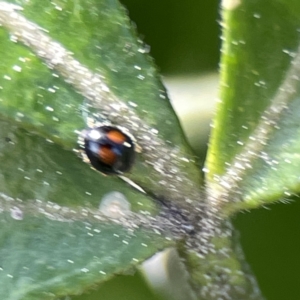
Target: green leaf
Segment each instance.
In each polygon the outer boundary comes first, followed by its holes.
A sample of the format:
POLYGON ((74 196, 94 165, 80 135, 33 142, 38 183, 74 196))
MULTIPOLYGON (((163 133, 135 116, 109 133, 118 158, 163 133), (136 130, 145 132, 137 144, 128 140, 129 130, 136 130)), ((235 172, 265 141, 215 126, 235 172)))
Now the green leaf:
POLYGON ((273 201, 299 191, 300 147, 299 133, 300 83, 299 79, 300 65, 300 52, 299 48, 300 34, 300 1, 247 1, 223 1, 223 53, 221 67, 221 101, 218 106, 207 162, 207 179, 211 188, 217 190, 220 199, 232 198, 244 200, 230 205, 230 209, 249 208, 273 201))
MULTIPOLYGON (((163 125, 162 135, 176 144, 180 144, 183 136, 178 135, 179 127, 174 131, 174 125, 178 127, 178 121, 171 108, 163 87, 149 58, 145 55, 148 51, 141 41, 137 40, 124 10, 117 0, 104 0, 100 1, 90 0, 88 1, 60 1, 55 4, 48 1, 21 1, 22 7, 22 14, 48 31, 52 38, 66 47, 78 61, 94 72, 100 72, 101 76, 105 77, 105 83, 126 103, 130 101, 137 104, 137 109, 150 124, 156 127, 163 125)), ((77 112, 83 102, 84 98, 74 92, 73 87, 57 78, 58 73, 48 69, 44 63, 21 44, 13 45, 7 37, 7 32, 2 29, 3 43, 1 50, 3 69, 3 74, 11 77, 9 86, 3 78, 1 83, 5 85, 3 91, 3 100, 14 98, 14 102, 9 105, 14 108, 22 100, 27 106, 18 109, 33 122, 40 117, 41 123, 56 128, 58 137, 64 145, 70 143, 75 144, 74 131, 82 126, 82 116, 77 112), (46 105, 52 105, 53 112, 45 114, 46 105), (13 68, 18 63, 23 70, 17 73, 13 68), (23 83, 23 89, 14 89, 18 83, 23 83), (65 122, 70 126, 65 129, 60 127, 65 122), (25 62, 19 61, 21 57, 29 58, 25 62), (55 122, 51 118, 56 117, 61 121, 55 122), (37 92, 37 87, 42 91, 40 96, 37 92), (65 106, 69 107, 70 111, 64 111, 65 106), (66 118, 66 114, 73 117, 74 119, 66 118), (24 91, 28 95, 24 100, 24 91), (8 94, 10 90, 14 94, 8 94)), ((52 136, 52 131, 44 134, 52 136)), ((4 108, 10 104, 3 103, 4 108)))
MULTIPOLYGON (((147 49, 135 36, 124 10, 116 0, 66 1, 53 2, 36 0, 32 1, 10 1, 21 6, 24 10, 13 12, 9 3, 0 2, 0 38, 1 42, 0 57, 0 163, 0 219, 2 226, 0 233, 1 280, 0 299, 51 299, 61 296, 81 293, 118 273, 124 272, 171 243, 168 238, 153 233, 148 227, 136 229, 149 215, 157 213, 158 209, 148 195, 170 199, 186 205, 186 199, 199 201, 200 175, 193 155, 184 140, 181 129, 150 59, 146 56, 147 49), (77 143, 78 132, 87 127, 87 117, 98 117, 103 116, 115 125, 123 126, 133 133, 137 146, 143 149, 137 158, 129 178, 144 188, 149 194, 139 193, 117 177, 107 177, 93 170, 72 150, 78 148, 77 143), (132 219, 109 220, 101 215, 98 208, 101 198, 110 191, 119 191, 129 200, 133 212, 132 219), (74 72, 66 74, 67 62, 56 63, 44 58, 42 49, 46 52, 55 44, 53 40, 63 45, 59 50, 66 50, 72 63, 78 61, 74 72), (89 74, 96 74, 110 90, 103 89, 96 97, 100 104, 86 93, 90 80, 89 74), (28 41, 26 46, 21 43, 35 33, 43 35, 28 40, 41 46, 38 52, 28 41), (113 110, 122 102, 128 108, 127 112, 113 110), (170 183, 180 183, 182 187, 174 186, 170 183), (128 118, 128 114, 139 118, 128 118), (83 68, 85 73, 78 75, 83 68)), ((96 86, 95 93, 100 91, 96 86)), ((57 58, 57 52, 52 54, 57 58)))
POLYGON ((124 10, 116 0, 66 1, 54 4, 49 1, 22 1, 22 14, 35 24, 28 24, 28 20, 18 17, 13 21, 9 20, 9 14, 2 12, 2 19, 9 31, 1 28, 1 68, 3 76, 0 81, 1 91, 1 112, 4 117, 20 122, 23 127, 36 132, 69 149, 76 147, 77 135, 79 131, 85 128, 89 118, 109 122, 126 128, 133 135, 142 151, 138 155, 132 171, 127 177, 158 197, 170 198, 179 203, 184 203, 194 185, 192 200, 197 201, 199 197, 200 173, 194 157, 186 143, 178 121, 170 105, 164 89, 146 52, 148 51, 141 41, 137 41, 124 10), (176 180, 177 185, 182 184, 171 195, 166 186, 173 186, 176 180), (20 43, 12 42, 20 41, 29 45, 29 49, 20 43), (181 178, 172 176, 180 170, 181 178), (41 27, 49 33, 50 38, 39 28, 41 27), (20 28, 29 28, 25 34, 20 28), (54 41, 63 44, 64 49, 54 41), (32 51, 45 60, 39 59, 32 51))
POLYGON ((39 136, 29 133, 23 129, 17 127, 11 123, 6 121, 0 121, 0 138, 1 142, 0 155, 1 174, 0 178, 1 194, 14 198, 18 198, 25 202, 33 199, 37 199, 46 203, 51 202, 72 208, 81 206, 92 209, 98 208, 102 198, 105 194, 115 191, 122 193, 127 198, 131 205, 131 209, 136 212, 143 210, 153 213, 157 213, 157 209, 151 199, 144 195, 130 188, 116 177, 109 177, 100 175, 80 161, 73 152, 62 149, 59 145, 50 142, 39 136))
POLYGON ((136 212, 145 211, 154 213, 156 209, 148 198, 129 188, 114 178, 102 177, 83 164, 78 164, 78 160, 72 152, 61 149, 58 145, 18 128, 7 122, 0 121, 0 138, 1 142, 0 159, 1 169, 0 184, 1 188, 0 201, 1 212, 0 217, 1 228, 0 233, 0 275, 1 279, 0 296, 4 299, 52 299, 60 295, 79 294, 118 273, 126 272, 137 264, 170 244, 170 241, 146 229, 125 228, 104 218, 98 208, 104 195, 115 190, 122 193, 130 201, 132 210, 136 212))
POLYGON ((85 290, 93 288, 102 281, 109 279, 112 275, 127 272, 129 267, 133 267, 139 262, 147 258, 160 249, 166 246, 166 240, 159 238, 153 233, 138 230, 131 232, 119 225, 105 224, 100 224, 92 220, 60 222, 39 217, 34 217, 25 214, 22 221, 14 220, 10 215, 2 213, 0 217, 1 226, 0 239, 1 244, 0 253, 1 260, 0 275, 0 294, 2 299, 31 299, 55 299, 60 296, 80 294, 85 290))

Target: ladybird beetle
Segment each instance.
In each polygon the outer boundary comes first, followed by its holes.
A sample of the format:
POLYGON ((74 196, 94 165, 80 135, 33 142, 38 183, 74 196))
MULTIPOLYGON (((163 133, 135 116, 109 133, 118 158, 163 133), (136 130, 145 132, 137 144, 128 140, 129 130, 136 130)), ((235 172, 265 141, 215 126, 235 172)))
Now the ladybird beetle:
POLYGON ((133 141, 130 137, 118 128, 111 126, 102 126, 86 130, 84 138, 84 146, 85 152, 92 166, 97 170, 105 174, 120 174, 129 170, 133 164, 135 153, 135 149, 133 141))

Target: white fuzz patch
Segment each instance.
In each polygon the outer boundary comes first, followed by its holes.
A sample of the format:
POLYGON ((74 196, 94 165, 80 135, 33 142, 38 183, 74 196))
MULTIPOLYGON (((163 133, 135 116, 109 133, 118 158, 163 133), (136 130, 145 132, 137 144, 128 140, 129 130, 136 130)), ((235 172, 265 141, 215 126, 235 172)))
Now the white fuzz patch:
POLYGON ((131 211, 131 206, 127 199, 126 198, 122 193, 114 191, 105 195, 104 196, 101 200, 99 207, 99 210, 106 216, 112 218, 120 218, 120 217, 128 215, 131 211))

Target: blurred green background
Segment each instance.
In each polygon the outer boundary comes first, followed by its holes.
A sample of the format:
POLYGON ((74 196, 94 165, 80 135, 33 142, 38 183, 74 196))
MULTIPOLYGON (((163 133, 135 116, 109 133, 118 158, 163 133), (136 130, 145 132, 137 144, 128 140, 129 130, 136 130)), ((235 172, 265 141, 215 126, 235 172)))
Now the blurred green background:
MULTIPOLYGON (((151 47, 151 53, 160 72, 164 77, 176 110, 182 122, 187 135, 196 153, 200 157, 200 161, 204 162, 206 145, 208 136, 209 124, 217 94, 217 76, 220 48, 219 5, 218 1, 192 0, 183 1, 163 0, 122 0, 121 2, 126 6, 142 40, 151 47)), ((300 300, 300 261, 298 257, 300 252, 300 203, 297 199, 289 204, 278 204, 252 211, 238 214, 233 220, 235 226, 240 233, 240 239, 246 258, 258 280, 259 284, 264 295, 268 300, 300 300)), ((105 284, 97 291, 93 292, 89 295, 73 298, 80 300, 92 300, 96 299, 107 300, 155 300, 160 299, 147 286, 139 273, 132 276, 121 276, 105 284)))

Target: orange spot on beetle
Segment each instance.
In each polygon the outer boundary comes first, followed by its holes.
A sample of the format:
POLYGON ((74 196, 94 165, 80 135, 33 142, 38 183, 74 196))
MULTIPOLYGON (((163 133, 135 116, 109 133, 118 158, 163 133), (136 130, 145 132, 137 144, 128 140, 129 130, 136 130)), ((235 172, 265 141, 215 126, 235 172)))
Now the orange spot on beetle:
POLYGON ((113 142, 120 144, 121 144, 126 140, 126 136, 122 133, 118 131, 114 130, 112 130, 107 133, 107 137, 113 142))
POLYGON ((113 165, 116 159, 116 155, 112 150, 111 148, 106 146, 103 146, 99 148, 99 155, 101 159, 102 162, 108 165, 113 165))

